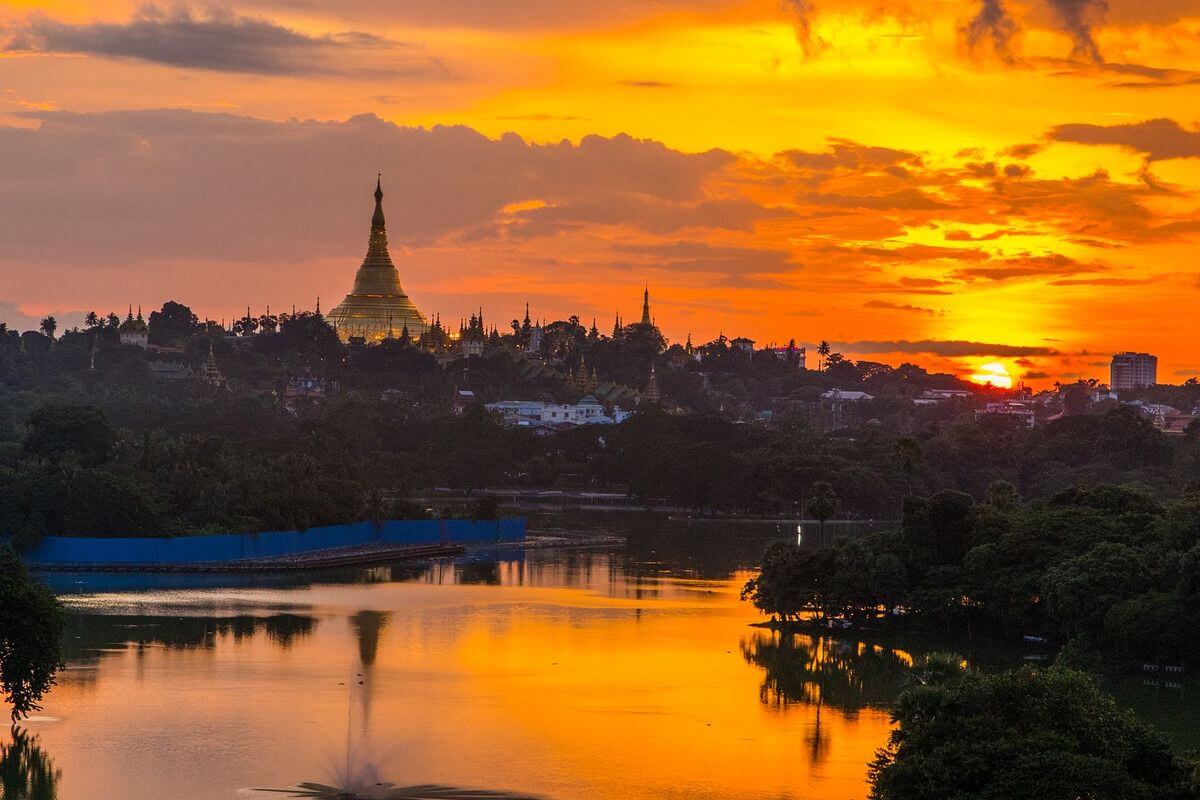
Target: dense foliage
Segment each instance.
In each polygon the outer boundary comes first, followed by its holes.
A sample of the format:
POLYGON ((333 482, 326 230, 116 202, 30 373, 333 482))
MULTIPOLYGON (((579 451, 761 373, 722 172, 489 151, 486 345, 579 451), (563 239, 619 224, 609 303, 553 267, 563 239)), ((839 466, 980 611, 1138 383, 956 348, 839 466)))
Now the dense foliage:
MULTIPOLYGON (((437 357, 399 340, 365 348, 345 348, 320 315, 305 313, 240 320, 233 337, 176 302, 150 314, 150 350, 119 343, 119 317, 93 315, 85 330, 18 333, 0 328, 0 531, 26 546, 45 534, 171 533, 298 528, 413 511, 401 500, 437 487, 467 491, 504 487, 581 488, 617 491, 703 513, 803 514, 820 519, 896 519, 907 496, 955 489, 981 500, 997 480, 1008 481, 1014 495, 1041 499, 1080 483, 1152 485, 1158 501, 1177 497, 1200 470, 1200 435, 1166 436, 1135 410, 1123 407, 1065 417, 1031 429, 1011 419, 976 415, 970 399, 915 406, 911 400, 929 388, 962 388, 954 377, 825 355, 822 371, 798 369, 794 352, 747 354, 721 338, 695 349, 698 361, 676 344, 667 349, 657 328, 637 323, 604 335, 574 319, 545 325, 539 362, 522 357, 531 330, 519 321, 481 358, 437 357), (496 399, 577 400, 581 391, 561 376, 583 366, 608 383, 639 386, 655 363, 667 402, 644 405, 623 425, 554 430, 506 429, 478 403, 496 399), (868 391, 872 401, 831 405, 820 397, 830 387, 868 391), (211 386, 197 377, 211 350, 228 384, 211 386), (325 388, 317 397, 289 395, 290 380, 309 376, 325 388), (478 402, 458 416, 452 413, 455 389, 472 389, 478 402), (194 373, 178 380, 154 376, 166 362, 179 362, 194 373)), ((1196 399, 1197 386, 1171 388, 1176 404, 1196 399)))
POLYGON ((64 624, 63 615, 56 599, 45 587, 30 578, 22 561, 7 547, 0 547, 0 687, 7 703, 12 706, 12 717, 15 721, 38 709, 41 697, 54 684, 54 676, 61 662, 61 636, 64 624))
POLYGON ((1045 670, 1023 669, 990 676, 952 667, 948 669, 923 669, 925 682, 902 694, 892 715, 899 726, 871 766, 872 800, 1178 800, 1200 796, 1191 765, 1174 757, 1165 741, 1100 692, 1087 674, 1060 668, 1045 670))
POLYGON ((782 620, 837 616, 864 624, 937 627, 971 633, 982 629, 1005 636, 1042 635, 1068 644, 1071 657, 1092 661, 1099 657, 1115 665, 1176 665, 1200 658, 1200 643, 1188 633, 1200 622, 1200 494, 1192 493, 1164 505, 1138 490, 1112 486, 1068 489, 1045 501, 1023 506, 1014 504, 1011 485, 999 484, 981 504, 966 494, 949 490, 906 501, 902 524, 896 530, 837 540, 828 547, 803 547, 778 542, 766 552, 761 573, 749 581, 743 594, 762 610, 782 620))

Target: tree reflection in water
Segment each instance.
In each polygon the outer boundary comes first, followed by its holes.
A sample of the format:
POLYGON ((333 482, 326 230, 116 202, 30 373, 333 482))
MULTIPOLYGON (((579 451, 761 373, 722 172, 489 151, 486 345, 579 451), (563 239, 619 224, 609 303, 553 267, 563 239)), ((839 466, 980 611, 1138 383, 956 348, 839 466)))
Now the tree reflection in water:
POLYGON ((100 654, 113 649, 159 647, 186 649, 214 647, 218 637, 230 635, 237 641, 247 640, 261 634, 283 649, 312 634, 318 622, 312 616, 282 613, 264 617, 247 615, 227 617, 122 615, 73 613, 67 615, 67 630, 64 639, 64 659, 73 665, 94 662, 100 654))
POLYGON ((763 631, 741 645, 745 660, 765 671, 760 690, 760 700, 766 704, 781 707, 798 704, 813 708, 815 713, 812 733, 807 738, 810 764, 823 762, 829 746, 828 732, 822 729, 822 716, 826 704, 845 717, 852 718, 865 708, 887 709, 905 685, 912 656, 907 652, 878 645, 825 636, 763 631))
POLYGON ((0 800, 54 800, 57 796, 57 784, 62 773, 55 768, 52 761, 40 747, 37 737, 14 725, 11 729, 11 742, 0 744, 0 800))

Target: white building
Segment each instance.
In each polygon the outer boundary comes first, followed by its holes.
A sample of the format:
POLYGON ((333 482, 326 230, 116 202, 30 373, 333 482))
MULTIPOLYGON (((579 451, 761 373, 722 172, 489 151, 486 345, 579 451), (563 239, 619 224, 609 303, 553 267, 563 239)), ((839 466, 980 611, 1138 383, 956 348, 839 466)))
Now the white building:
POLYGON ((1122 352, 1113 355, 1110 367, 1110 386, 1112 390, 1118 391, 1156 385, 1157 357, 1147 353, 1122 352))
POLYGON ((849 390, 851 391, 836 389, 825 391, 821 396, 823 400, 838 402, 860 402, 873 400, 874 396, 864 392, 849 390))
POLYGON ((588 395, 575 404, 558 404, 535 401, 500 401, 487 404, 486 408, 491 412, 499 414, 506 425, 517 427, 541 427, 563 425, 603 425, 620 423, 628 417, 630 412, 615 406, 612 415, 606 414, 603 406, 595 397, 588 395))
POLYGON ((148 324, 144 321, 140 305, 135 319, 131 307, 126 320, 119 325, 118 331, 121 344, 136 346, 144 350, 148 348, 148 324))
POLYGON ((786 346, 774 347, 770 349, 778 359, 786 361, 794 355, 797 367, 801 370, 806 370, 806 347, 797 347, 793 348, 786 346))
POLYGON ((959 399, 969 399, 972 395, 971 391, 964 389, 930 389, 925 391, 914 400, 914 404, 919 405, 936 405, 950 400, 959 399))

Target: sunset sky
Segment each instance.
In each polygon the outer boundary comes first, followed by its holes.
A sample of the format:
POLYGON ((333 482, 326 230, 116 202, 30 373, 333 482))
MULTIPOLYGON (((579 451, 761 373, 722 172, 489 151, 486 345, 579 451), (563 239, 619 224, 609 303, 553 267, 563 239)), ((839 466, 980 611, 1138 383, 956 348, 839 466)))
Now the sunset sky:
POLYGON ((1161 383, 1200 374, 1196 319, 1200 298, 1200 0, 671 0, 599 3, 589 0, 238 0, 217 6, 90 0, 0 3, 0 320, 24 329, 48 312, 73 325, 91 308, 104 312, 177 299, 214 318, 339 302, 365 252, 376 172, 382 172, 392 252, 406 289, 421 309, 454 321, 478 308, 502 327, 529 303, 534 317, 578 316, 610 331, 616 310, 634 320, 648 281, 657 322, 671 341, 745 335, 766 343, 829 341, 848 356, 971 374, 996 361, 1034 386, 1081 376, 1106 378, 1109 354, 1127 348, 1158 353, 1161 383))

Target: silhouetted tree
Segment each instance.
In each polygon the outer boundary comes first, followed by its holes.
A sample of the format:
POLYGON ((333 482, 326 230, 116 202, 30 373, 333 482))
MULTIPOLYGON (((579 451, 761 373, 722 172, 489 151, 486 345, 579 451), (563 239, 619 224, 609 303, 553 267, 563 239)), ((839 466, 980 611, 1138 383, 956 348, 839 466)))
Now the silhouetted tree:
POLYGON ((22 561, 8 546, 0 546, 0 688, 11 707, 14 722, 41 708, 39 702, 54 683, 54 676, 61 662, 60 640, 64 624, 61 609, 53 594, 43 586, 30 578, 22 561))

